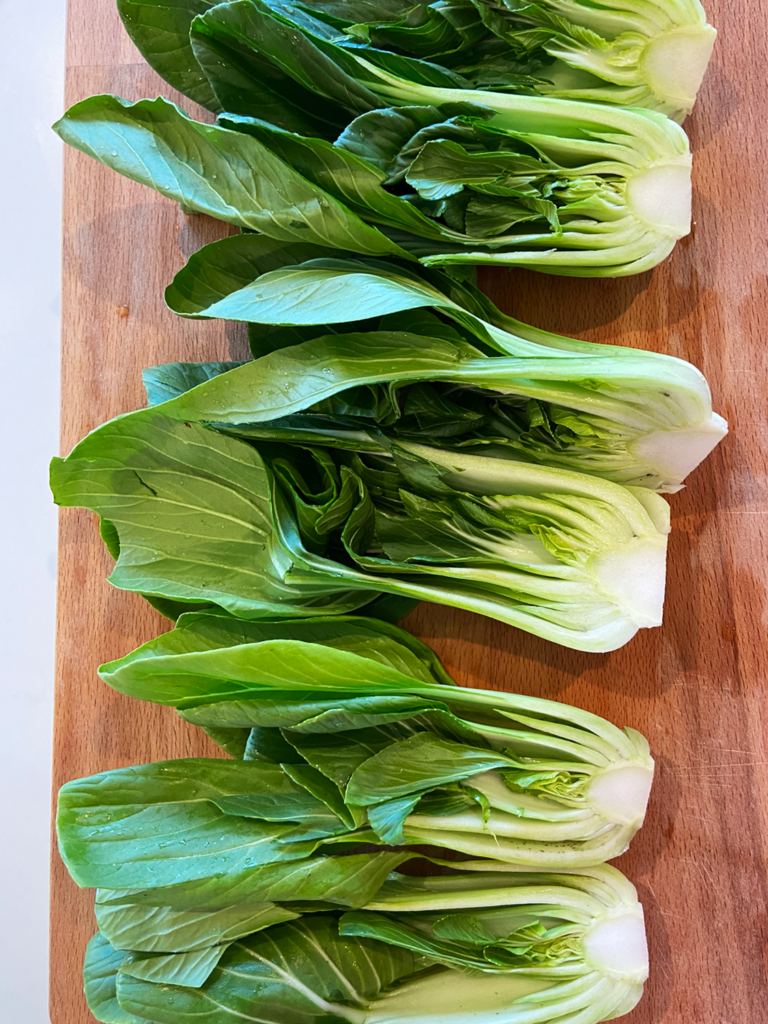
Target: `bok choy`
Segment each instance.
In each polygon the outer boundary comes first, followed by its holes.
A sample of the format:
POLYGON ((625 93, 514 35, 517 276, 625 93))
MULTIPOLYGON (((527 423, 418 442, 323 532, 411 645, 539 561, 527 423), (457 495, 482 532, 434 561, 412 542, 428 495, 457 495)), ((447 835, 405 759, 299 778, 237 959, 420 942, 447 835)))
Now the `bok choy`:
POLYGON ((307 911, 296 920, 273 924, 229 944, 164 955, 113 947, 102 932, 88 946, 84 975, 89 1006, 99 1021, 131 1023, 147 1020, 168 1024, 194 1020, 220 1024, 235 1017, 277 1024, 332 1024, 466 1024, 490 1024, 501 1019, 512 1024, 546 1024, 567 1021, 592 1024, 627 1013, 640 1000, 648 968, 643 916, 634 888, 619 872, 607 866, 554 875, 487 867, 483 862, 469 862, 443 877, 419 879, 393 874, 365 911, 344 914, 307 911))
MULTIPOLYGON (((525 92, 656 109, 680 120, 691 110, 707 66, 716 35, 698 0, 609 0, 597 4, 582 0, 548 0, 496 3, 486 0, 455 0, 450 4, 417 4, 410 0, 368 4, 355 0, 311 0, 300 5, 273 2, 269 6, 276 11, 309 9, 336 31, 336 42, 342 46, 383 50, 429 61, 461 75, 474 88, 525 92)), ((239 4, 215 4, 213 0, 152 0, 117 0, 126 29, 150 64, 175 88, 215 111, 253 84, 254 65, 245 56, 236 34, 211 38, 209 25, 232 17, 239 4)))
POLYGON ((250 324, 254 353, 263 357, 248 363, 169 364, 144 372, 151 403, 163 402, 166 414, 213 423, 244 436, 358 447, 367 430, 417 442, 427 435, 433 445, 514 456, 542 464, 592 473, 620 483, 673 492, 728 431, 724 420, 712 411, 710 391, 700 371, 681 360, 660 354, 578 341, 538 331, 502 315, 479 291, 442 273, 369 260, 309 259, 305 246, 291 264, 291 245, 279 249, 259 236, 247 235, 213 244, 197 254, 168 290, 170 306, 187 316, 215 315, 299 326, 300 330, 277 330, 250 324), (340 327, 341 322, 379 308, 393 312, 340 327))
POLYGON ((104 536, 118 561, 110 578, 116 586, 176 602, 211 603, 243 618, 264 619, 347 612, 363 607, 379 593, 452 605, 485 614, 581 651, 609 651, 627 642, 639 629, 661 624, 670 508, 658 494, 579 473, 367 435, 358 450, 243 441, 184 418, 177 420, 150 408, 115 419, 88 435, 67 458, 52 461, 51 482, 57 504, 90 508, 110 524, 104 536))
POLYGON ((537 698, 455 686, 431 651, 397 627, 360 618, 343 617, 276 623, 244 622, 209 613, 183 614, 176 629, 99 670, 102 679, 122 693, 176 707, 184 719, 203 727, 229 752, 247 758, 289 760, 284 768, 295 777, 297 760, 326 778, 325 788, 337 787, 358 825, 368 824, 378 841, 393 845, 418 842, 448 847, 468 854, 555 869, 599 862, 621 854, 643 821, 654 770, 646 740, 632 729, 621 730, 597 716, 566 705, 537 698))
POLYGON ((453 80, 438 84, 409 65, 394 74, 246 0, 249 20, 279 21, 281 57, 293 67, 311 67, 315 51, 323 57, 333 84, 320 94, 321 101, 338 95, 351 105, 342 134, 333 142, 267 122, 258 103, 256 116, 227 112, 216 126, 196 122, 163 98, 130 104, 111 96, 93 96, 73 106, 55 127, 63 140, 123 174, 179 201, 186 211, 209 214, 231 224, 285 241, 314 243, 352 252, 416 259, 427 265, 498 264, 580 276, 621 276, 646 271, 664 259, 691 227, 691 159, 686 134, 672 121, 655 112, 459 88, 453 80))
MULTIPOLYGON (((698 0, 652 0, 591 3, 586 0, 542 0, 538 2, 496 3, 491 0, 460 0, 449 5, 401 3, 381 5, 369 13, 355 0, 313 0, 307 5, 322 18, 331 15, 333 24, 353 41, 436 63, 465 77, 475 89, 493 89, 653 109, 681 122, 692 109, 717 37, 698 0)), ((215 91, 219 83, 201 48, 202 65, 215 91)), ((204 17, 191 25, 193 46, 199 24, 208 20, 204 17)))

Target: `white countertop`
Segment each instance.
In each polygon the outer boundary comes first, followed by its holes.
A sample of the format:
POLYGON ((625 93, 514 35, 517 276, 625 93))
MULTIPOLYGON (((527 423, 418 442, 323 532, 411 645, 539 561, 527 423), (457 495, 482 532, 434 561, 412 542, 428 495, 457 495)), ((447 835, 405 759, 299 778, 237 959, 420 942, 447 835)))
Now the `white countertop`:
POLYGON ((56 514, 47 485, 47 462, 58 451, 61 192, 61 145, 49 126, 63 111, 65 0, 38 0, 31 9, 28 0, 0 0, 0 36, 4 42, 0 74, 0 419, 2 442, 0 457, 0 646, 2 652, 0 724, 0 810, 4 840, 0 844, 0 1016, 4 1021, 45 1024, 47 1017, 49 835, 56 550, 56 514))

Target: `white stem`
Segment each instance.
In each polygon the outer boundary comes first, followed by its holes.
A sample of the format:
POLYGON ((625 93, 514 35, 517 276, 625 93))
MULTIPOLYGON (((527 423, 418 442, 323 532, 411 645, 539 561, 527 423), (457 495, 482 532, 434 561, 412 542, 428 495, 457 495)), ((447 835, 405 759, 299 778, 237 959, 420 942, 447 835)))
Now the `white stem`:
POLYGON ((625 765, 596 774, 591 781, 586 792, 587 801, 596 812, 612 822, 640 827, 644 819, 653 779, 654 770, 652 761, 650 765, 625 765))
POLYGON ((666 487, 682 484, 688 474, 702 462, 728 433, 728 423, 716 413, 712 413, 710 419, 696 428, 682 430, 658 431, 643 436, 629 443, 628 448, 640 461, 645 463, 657 473, 665 478, 666 487))
POLYGON ((636 910, 622 913, 618 916, 601 920, 585 935, 582 946, 585 959, 605 975, 630 981, 643 982, 648 977, 649 965, 646 935, 642 907, 638 904, 636 910))
POLYGON ((631 621, 641 628, 649 628, 661 625, 665 590, 666 568, 666 537, 659 537, 654 539, 636 537, 619 549, 598 554, 589 560, 589 571, 603 592, 617 604, 631 621))
POLYGON ((684 109, 692 109, 710 59, 717 34, 714 28, 709 24, 681 27, 656 37, 646 47, 639 61, 639 69, 643 78, 658 98, 662 100, 676 99, 684 109))
POLYGON ((673 161, 657 163, 627 178, 625 197, 627 204, 639 218, 656 231, 676 239, 689 234, 691 227, 692 204, 691 165, 690 154, 673 161))

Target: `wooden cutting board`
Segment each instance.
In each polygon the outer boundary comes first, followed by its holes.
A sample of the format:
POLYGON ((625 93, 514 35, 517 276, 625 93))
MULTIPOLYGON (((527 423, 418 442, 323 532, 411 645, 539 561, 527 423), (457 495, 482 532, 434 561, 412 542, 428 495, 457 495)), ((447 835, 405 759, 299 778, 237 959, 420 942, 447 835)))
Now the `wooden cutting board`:
MULTIPOLYGON (((656 350, 689 359, 703 370, 712 385, 716 409, 729 419, 732 433, 671 501, 673 518, 665 626, 642 633, 621 650, 605 656, 574 653, 484 618, 435 606, 420 605, 403 624, 433 647, 459 683, 528 693, 569 702, 644 732, 659 766, 646 825, 618 865, 637 884, 647 915, 653 972, 642 1003, 626 1020, 630 1024, 757 1024, 768 1019, 766 980, 768 861, 768 649, 766 633, 768 347, 758 327, 766 314, 765 203, 768 110, 766 9, 732 0, 708 0, 709 14, 721 34, 695 114, 687 123, 695 156, 694 231, 654 273, 618 281, 586 281, 502 270, 482 273, 480 283, 504 310, 527 322, 568 335, 656 350)), ((228 323, 184 321, 164 309, 162 290, 194 250, 224 233, 220 222, 182 215, 178 206, 68 148, 65 158, 61 453, 100 422, 142 405, 141 368, 166 361, 245 358, 243 328, 228 323)), ((202 733, 180 721, 173 711, 130 700, 99 683, 97 665, 123 655, 171 626, 138 596, 115 590, 105 581, 112 565, 99 539, 95 515, 68 509, 61 513, 53 791, 69 779, 134 763, 218 752, 202 733)), ((67 105, 93 93, 112 92, 132 100, 170 91, 143 62, 120 25, 113 0, 69 0, 67 105)), ((82 995, 81 968, 85 944, 95 930, 92 893, 76 889, 53 844, 51 929, 51 1017, 54 1024, 86 1024, 92 1020, 82 995)))

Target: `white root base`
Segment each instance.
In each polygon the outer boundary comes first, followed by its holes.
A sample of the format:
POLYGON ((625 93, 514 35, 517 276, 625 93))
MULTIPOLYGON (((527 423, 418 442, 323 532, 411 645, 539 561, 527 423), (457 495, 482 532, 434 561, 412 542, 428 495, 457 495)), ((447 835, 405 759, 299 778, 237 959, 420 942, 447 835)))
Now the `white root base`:
POLYGON ((645 927, 641 909, 638 904, 638 911, 627 913, 600 921, 585 936, 583 946, 585 957, 590 963, 607 975, 628 980, 644 981, 648 977, 649 965, 645 927))
POLYGON ((666 577, 666 540, 661 538, 656 541, 636 538, 620 549, 595 556, 590 561, 589 570, 602 590, 614 600, 631 621, 641 628, 649 628, 661 625, 662 619, 666 577))
POLYGON ((630 765, 604 771, 594 776, 588 788, 586 795, 591 806, 599 813, 611 821, 627 825, 634 825, 639 828, 644 819, 653 780, 653 769, 637 765, 630 765))
POLYGON ((696 428, 674 431, 660 431, 643 436, 629 446, 638 459, 646 463, 657 473, 664 476, 666 483, 672 486, 682 484, 688 474, 702 462, 728 433, 728 426, 725 420, 714 412, 710 420, 696 428))
POLYGON ((630 177, 626 185, 626 202, 636 215, 653 229, 674 238, 681 238, 690 233, 692 211, 691 161, 689 156, 674 162, 659 163, 630 177))
POLYGON ((679 101, 681 106, 691 110, 709 63, 717 33, 711 25, 693 25, 676 29, 654 39, 645 49, 639 64, 640 72, 648 85, 659 98, 665 100, 673 99, 679 101))

